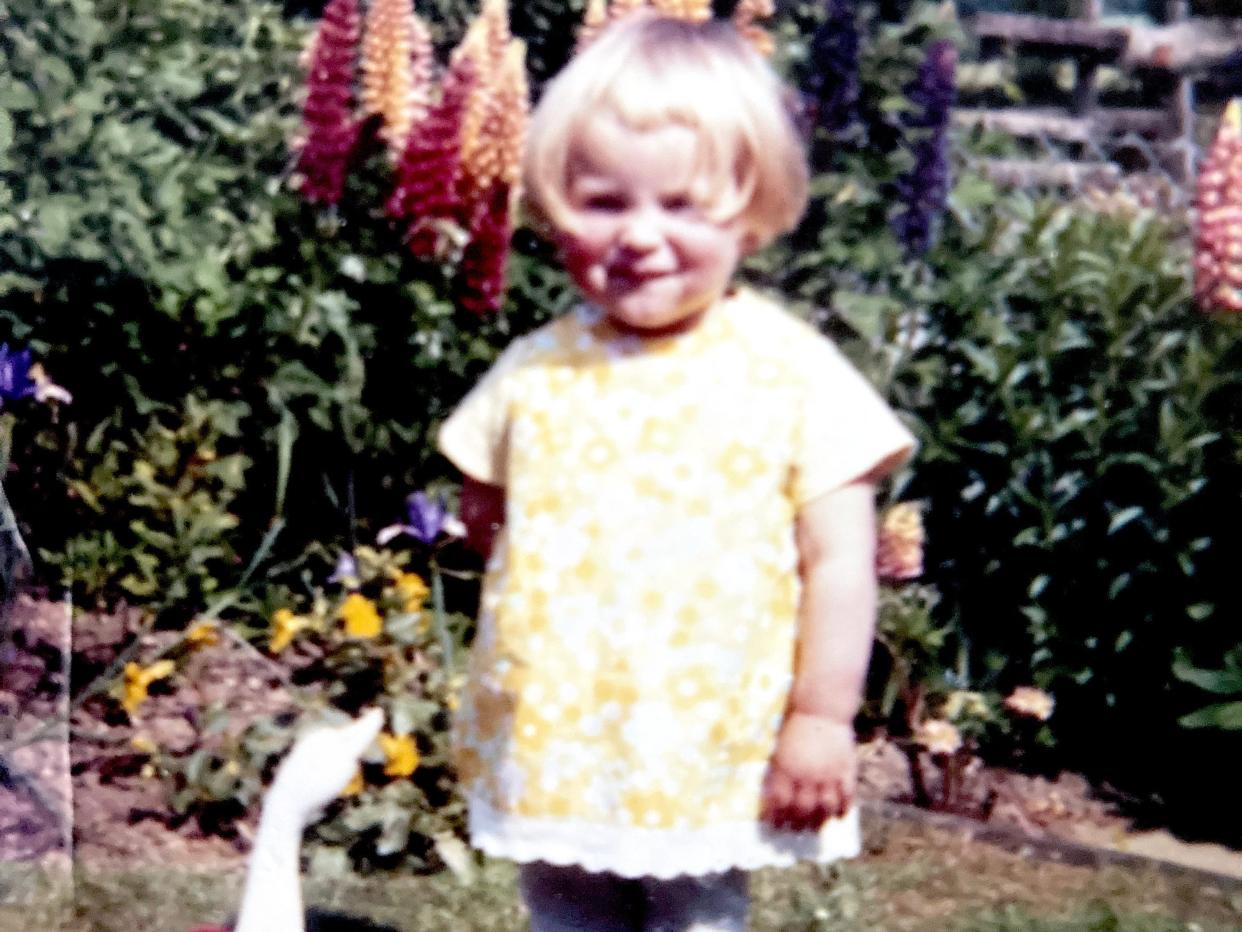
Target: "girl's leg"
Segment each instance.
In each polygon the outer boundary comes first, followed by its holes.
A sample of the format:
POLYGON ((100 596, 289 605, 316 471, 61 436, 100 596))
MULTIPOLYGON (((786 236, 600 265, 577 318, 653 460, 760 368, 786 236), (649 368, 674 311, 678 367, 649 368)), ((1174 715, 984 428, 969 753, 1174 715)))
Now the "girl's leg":
POLYGON ((665 880, 645 877, 642 882, 647 897, 648 909, 643 932, 745 932, 749 904, 746 874, 738 869, 724 873, 698 877, 686 876, 665 880))
POLYGON ((577 867, 563 867, 540 862, 520 866, 519 889, 531 915, 531 932, 640 932, 645 904, 643 887, 639 881, 625 879, 614 874, 589 872, 577 867))

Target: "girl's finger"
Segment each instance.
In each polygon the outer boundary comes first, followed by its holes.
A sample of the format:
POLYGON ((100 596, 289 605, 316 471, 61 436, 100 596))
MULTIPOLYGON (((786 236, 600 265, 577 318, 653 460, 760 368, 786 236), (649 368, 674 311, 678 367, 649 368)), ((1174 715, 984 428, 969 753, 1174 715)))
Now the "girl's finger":
POLYGON ((794 797, 793 806, 798 829, 806 829, 818 827, 816 823, 817 816, 822 823, 821 804, 821 794, 817 785, 810 783, 802 783, 797 786, 794 797))
POLYGON ((766 782, 764 818, 775 827, 782 828, 788 820, 793 797, 793 789, 791 781, 782 773, 777 771, 770 774, 766 782))
POLYGON ((819 802, 827 817, 839 817, 844 813, 843 798, 839 784, 835 781, 829 781, 821 786, 819 802))

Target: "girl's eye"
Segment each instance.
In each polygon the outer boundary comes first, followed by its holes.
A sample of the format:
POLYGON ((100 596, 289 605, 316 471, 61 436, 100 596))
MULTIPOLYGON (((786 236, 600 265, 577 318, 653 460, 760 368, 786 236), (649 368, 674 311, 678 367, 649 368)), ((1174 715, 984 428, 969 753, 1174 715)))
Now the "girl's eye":
POLYGON ((663 209, 673 212, 686 212, 694 210, 697 206, 691 197, 685 194, 669 195, 663 199, 663 209))
POLYGON ((583 207, 588 210, 604 212, 615 212, 624 209, 624 200, 620 196, 614 195, 602 195, 593 195, 586 198, 583 203, 583 207))

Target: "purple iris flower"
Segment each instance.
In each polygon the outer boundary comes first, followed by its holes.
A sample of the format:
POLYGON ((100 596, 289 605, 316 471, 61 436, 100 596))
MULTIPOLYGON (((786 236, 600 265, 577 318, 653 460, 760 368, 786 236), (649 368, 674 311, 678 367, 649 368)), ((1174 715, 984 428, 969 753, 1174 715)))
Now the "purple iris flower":
POLYGON ((429 546, 440 535, 448 512, 442 497, 433 499, 422 491, 410 494, 406 500, 407 514, 409 523, 406 527, 407 532, 429 546))
POLYGON ((410 535, 426 545, 431 546, 443 532, 453 536, 462 536, 464 532, 459 520, 449 514, 444 498, 440 495, 433 498, 423 491, 410 494, 406 499, 407 523, 392 525, 381 530, 377 536, 377 542, 382 546, 401 534, 410 535))
POLYGON ((36 385, 30 376, 31 356, 29 349, 11 353, 7 343, 0 345, 0 403, 7 401, 10 402, 31 396, 35 393, 36 385))

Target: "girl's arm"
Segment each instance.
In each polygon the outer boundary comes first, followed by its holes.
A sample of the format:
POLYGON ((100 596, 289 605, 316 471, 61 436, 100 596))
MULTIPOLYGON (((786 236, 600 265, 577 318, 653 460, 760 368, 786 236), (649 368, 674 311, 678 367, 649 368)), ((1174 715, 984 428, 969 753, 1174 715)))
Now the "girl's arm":
POLYGON ((817 829, 827 818, 844 814, 853 801, 856 779, 853 720, 861 701, 874 634, 876 607, 874 485, 866 478, 816 498, 799 512, 797 535, 803 589, 800 610, 798 653, 789 707, 768 772, 763 817, 775 826, 794 829, 817 829))
POLYGON ((466 525, 468 545, 486 559, 490 556, 496 534, 504 521, 505 511, 505 488, 480 482, 467 475, 463 477, 463 482, 460 498, 460 509, 462 521, 466 525))

